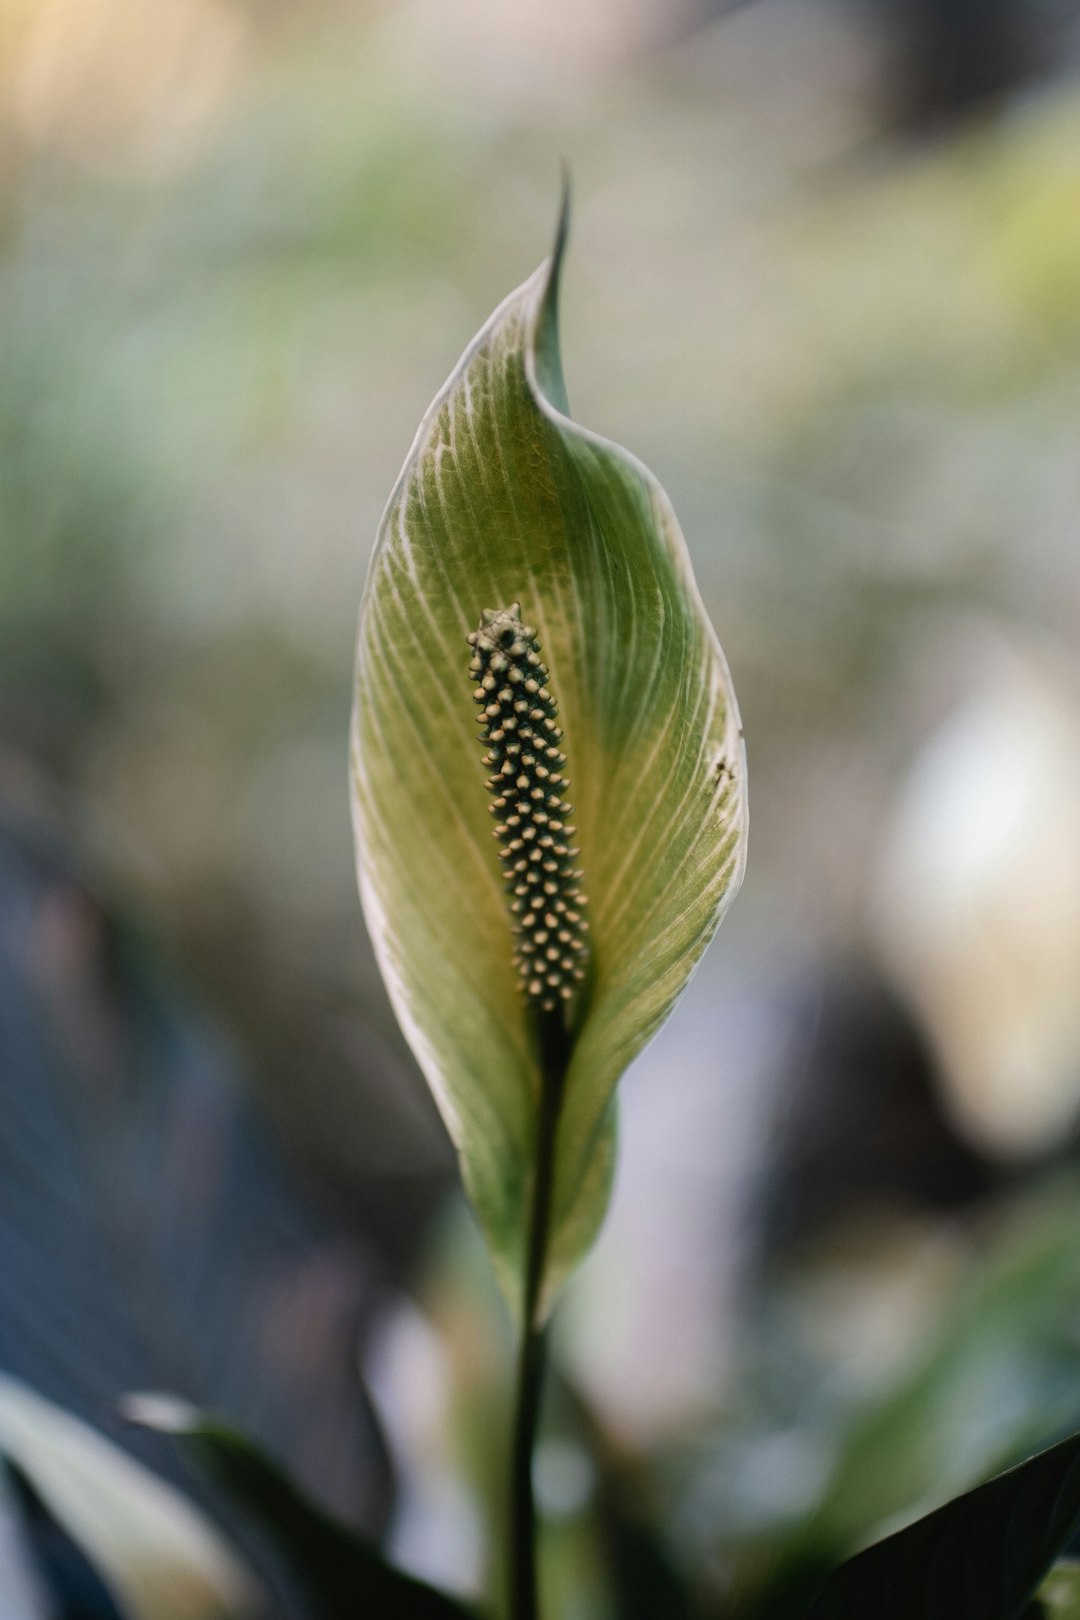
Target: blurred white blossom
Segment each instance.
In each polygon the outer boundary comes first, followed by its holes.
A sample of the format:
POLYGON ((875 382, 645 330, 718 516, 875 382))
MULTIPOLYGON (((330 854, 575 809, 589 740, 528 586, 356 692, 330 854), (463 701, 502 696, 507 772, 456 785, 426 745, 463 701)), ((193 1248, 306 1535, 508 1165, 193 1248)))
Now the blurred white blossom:
POLYGON ((1080 1114, 1080 700, 1075 671, 1044 653, 1016 644, 987 647, 970 696, 922 750, 903 793, 890 834, 881 876, 877 923, 883 955, 936 1048, 950 1108, 963 1130, 982 1147, 1004 1155, 1039 1152, 1055 1144, 1080 1114))

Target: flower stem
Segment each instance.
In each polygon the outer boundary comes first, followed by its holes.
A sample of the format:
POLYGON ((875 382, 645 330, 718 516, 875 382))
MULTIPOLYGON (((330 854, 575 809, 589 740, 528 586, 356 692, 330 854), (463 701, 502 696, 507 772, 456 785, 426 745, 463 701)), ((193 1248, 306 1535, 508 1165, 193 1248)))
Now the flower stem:
POLYGON ((536 1545, 536 1520, 532 1476, 533 1452, 538 1420, 545 1354, 545 1335, 542 1329, 533 1328, 523 1334, 519 1355, 512 1464, 510 1551, 510 1620, 536 1620, 539 1614, 536 1545))
POLYGON ((540 1015, 540 1041, 543 1063, 532 1198, 529 1224, 522 1331, 518 1360, 511 1467, 509 1566, 511 1620, 539 1620, 536 1537, 536 1514, 533 1484, 533 1457, 540 1413, 546 1354, 546 1334, 540 1308, 551 1221, 556 1139, 570 1047, 560 1013, 540 1015))

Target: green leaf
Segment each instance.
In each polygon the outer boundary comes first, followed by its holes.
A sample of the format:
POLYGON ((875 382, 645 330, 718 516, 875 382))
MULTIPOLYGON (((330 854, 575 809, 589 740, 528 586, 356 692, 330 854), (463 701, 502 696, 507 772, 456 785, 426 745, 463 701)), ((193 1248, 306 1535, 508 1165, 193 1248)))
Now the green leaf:
MULTIPOLYGON (((102 907, 84 884, 97 882, 85 854, 44 839, 40 822, 12 810, 0 793, 0 1042, 3 1102, 0 1120, 0 1260, 3 1368, 87 1422, 110 1410, 119 1390, 180 1379, 208 1405, 226 1404, 234 1421, 275 1445, 302 1469, 321 1458, 326 1505, 376 1511, 389 1492, 388 1463, 353 1356, 356 1327, 372 1298, 372 1284, 341 1237, 346 1218, 330 1217, 312 1182, 291 1172, 255 1097, 267 1080, 241 1070, 237 1033, 213 1028, 147 939, 131 928, 121 911, 102 907), (313 1276, 334 1295, 337 1309, 310 1312, 301 1341, 286 1343, 266 1325, 290 1310, 313 1276), (65 937, 84 927, 85 947, 68 974, 41 959, 41 931, 53 926, 65 937), (181 1174, 194 1140, 212 1171, 186 1192, 181 1174), (57 1035, 92 1028, 114 1031, 108 1042, 57 1035)), ((160 1445, 149 1464, 178 1472, 169 1447, 160 1445)))
POLYGON ((1064 1560, 1055 1565, 1038 1590, 1038 1596, 1048 1620, 1080 1620, 1080 1563, 1064 1560))
POLYGON ((0 1374, 0 1455, 23 1475, 47 1509, 97 1569, 130 1620, 237 1620, 263 1612, 254 1580, 204 1515, 185 1497, 95 1431, 14 1379, 0 1374))
POLYGON ((468 1620, 470 1612, 449 1597, 389 1566, 375 1547, 326 1514, 300 1492, 285 1473, 243 1435, 181 1401, 163 1396, 140 1396, 127 1399, 123 1408, 130 1419, 172 1436, 182 1451, 206 1470, 266 1532, 312 1600, 320 1620, 355 1620, 359 1614, 392 1615, 398 1620, 468 1620))
POLYGON ((460 1156, 464 1179, 509 1299, 520 1304, 542 1069, 537 1022, 516 982, 509 917, 476 734, 466 639, 485 611, 521 602, 521 616, 535 627, 559 710, 591 933, 589 980, 571 1018, 571 1048, 559 1128, 545 1301, 589 1245, 606 1208, 613 1157, 613 1094, 618 1078, 667 1017, 738 887, 745 859, 746 797, 741 731, 726 664, 696 588, 685 544, 666 494, 641 462, 568 418, 558 342, 557 301, 566 212, 554 256, 501 305, 468 348, 425 417, 382 521, 360 616, 351 770, 360 885, 368 924, 398 1018, 428 1079, 460 1156))
POLYGON ((900 1532, 876 1544, 841 1566, 829 1579, 808 1612, 808 1620, 952 1620, 1020 1620, 1046 1572, 1080 1528, 1080 1435, 1075 1435, 949 1503, 900 1532))
MULTIPOLYGON (((887 1389, 846 1410, 831 1438, 832 1458, 814 1507, 783 1527, 724 1544, 724 1557, 742 1562, 738 1613, 762 1620, 801 1612, 831 1568, 937 1493, 960 1492, 1073 1426, 1075 1419, 1075 1318, 1080 1305, 1080 1253, 1073 1237, 1080 1184, 1068 1175, 1002 1206, 983 1233, 984 1253, 966 1269, 933 1333, 887 1389)), ((816 1440, 825 1438, 820 1411, 810 1420, 816 1440)))

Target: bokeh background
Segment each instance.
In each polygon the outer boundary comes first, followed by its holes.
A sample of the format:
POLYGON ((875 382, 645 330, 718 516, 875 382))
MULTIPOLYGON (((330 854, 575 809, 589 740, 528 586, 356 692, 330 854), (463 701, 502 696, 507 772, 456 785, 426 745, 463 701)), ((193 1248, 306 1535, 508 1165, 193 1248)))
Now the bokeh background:
MULTIPOLYGON (((508 1337, 443 1130, 388 1010, 356 902, 344 764, 355 616, 378 516, 424 409, 476 327, 549 249, 564 158, 574 173, 575 215, 564 300, 564 354, 574 414, 647 460, 673 496, 742 701, 751 776, 751 856, 745 888, 676 1017, 626 1080, 620 1177, 610 1221, 563 1310, 551 1427, 539 1464, 553 1574, 567 1620, 695 1613, 734 1590, 760 1597, 811 1536, 844 1553, 874 1531, 1080 1423, 1080 7, 1060 0, 313 0, 2 0, 0 56, 0 1365, 181 1480, 171 1453, 121 1427, 115 1401, 130 1388, 168 1388, 229 1414, 290 1464, 313 1492, 417 1571, 472 1593, 493 1578, 508 1337)), ((62 1584, 74 1556, 38 1536, 31 1557, 62 1584)))

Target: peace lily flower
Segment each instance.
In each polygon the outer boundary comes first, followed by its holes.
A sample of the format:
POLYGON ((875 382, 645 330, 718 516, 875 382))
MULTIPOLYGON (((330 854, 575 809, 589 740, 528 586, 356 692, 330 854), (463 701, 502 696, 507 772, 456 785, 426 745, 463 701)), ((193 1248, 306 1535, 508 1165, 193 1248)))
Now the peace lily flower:
POLYGON ((746 843, 745 765, 737 709, 725 661, 698 594, 683 537, 664 491, 640 461, 570 420, 561 371, 556 310, 566 214, 553 256, 499 307, 468 348, 425 416, 382 520, 360 615, 351 768, 359 880, 367 920, 396 1014, 434 1094, 460 1157, 464 1181, 508 1297, 525 1320, 545 1314, 555 1290, 594 1238, 608 1201, 614 1154, 614 1093, 619 1077, 668 1015, 742 880, 746 843))

